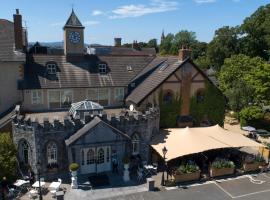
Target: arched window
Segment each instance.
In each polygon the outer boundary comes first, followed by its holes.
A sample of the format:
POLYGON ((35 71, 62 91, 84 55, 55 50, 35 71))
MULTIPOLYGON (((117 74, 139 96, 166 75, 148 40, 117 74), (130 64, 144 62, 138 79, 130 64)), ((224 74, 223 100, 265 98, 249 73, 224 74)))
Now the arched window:
POLYGON ((166 90, 168 91, 165 91, 163 98, 163 103, 167 104, 171 104, 173 99, 173 92, 170 90, 166 90))
POLYGON ((140 138, 138 134, 136 132, 132 137, 132 154, 135 155, 139 154, 140 146, 140 138))
POLYGON ((57 163, 57 147, 56 143, 52 142, 50 142, 47 146, 47 156, 48 164, 53 164, 57 163))
POLYGON ((25 164, 29 164, 30 152, 29 143, 28 145, 27 141, 23 140, 21 144, 20 145, 20 157, 21 161, 25 164))
POLYGON ((196 97, 197 103, 200 103, 204 101, 205 97, 205 93, 203 89, 199 89, 196 93, 196 97))
POLYGON ((93 149, 89 149, 87 153, 87 162, 86 160, 87 164, 87 165, 92 164, 96 163, 95 162, 95 154, 93 149))
POLYGON ((99 149, 98 152, 97 163, 101 164, 104 163, 104 152, 103 148, 99 149))

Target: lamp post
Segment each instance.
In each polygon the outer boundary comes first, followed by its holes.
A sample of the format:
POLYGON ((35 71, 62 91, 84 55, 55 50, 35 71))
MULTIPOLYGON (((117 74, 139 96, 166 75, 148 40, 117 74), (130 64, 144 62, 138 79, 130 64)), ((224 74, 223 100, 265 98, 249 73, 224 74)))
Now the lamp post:
MULTIPOLYGON (((162 150, 164 162, 164 165, 167 165, 165 164, 166 160, 165 162, 166 156, 165 158, 167 151, 168 151, 166 147, 164 146, 162 150)), ((161 185, 164 186, 165 186, 165 182, 164 178, 165 166, 163 169, 162 176, 161 185)))
POLYGON ((44 199, 42 197, 41 185, 40 180, 40 175, 41 165, 39 160, 37 163, 38 176, 39 186, 39 200, 40 200, 44 199))

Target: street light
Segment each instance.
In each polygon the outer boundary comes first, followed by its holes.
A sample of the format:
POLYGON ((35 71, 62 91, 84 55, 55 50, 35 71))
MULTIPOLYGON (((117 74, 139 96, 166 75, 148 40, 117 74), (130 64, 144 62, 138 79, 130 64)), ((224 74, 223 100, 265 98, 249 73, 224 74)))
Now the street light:
POLYGON ((40 180, 40 175, 41 165, 39 160, 37 163, 38 176, 39 186, 39 200, 40 200, 44 199, 42 197, 41 185, 40 180))
MULTIPOLYGON (((167 152, 168 152, 167 148, 164 146, 162 150, 164 162, 165 164, 165 160, 166 158, 165 157, 167 152)), ((165 169, 163 168, 162 178, 161 183, 162 186, 165 186, 164 173, 165 169)))

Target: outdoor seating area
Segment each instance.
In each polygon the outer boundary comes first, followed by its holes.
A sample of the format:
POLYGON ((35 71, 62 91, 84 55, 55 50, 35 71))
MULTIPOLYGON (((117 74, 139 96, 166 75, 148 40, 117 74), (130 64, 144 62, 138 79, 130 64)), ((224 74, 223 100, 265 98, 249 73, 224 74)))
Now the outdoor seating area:
POLYGON ((36 181, 31 185, 29 180, 25 180, 19 179, 14 183, 8 187, 8 196, 6 196, 10 199, 39 199, 40 192, 42 196, 47 196, 51 197, 48 199, 53 199, 53 198, 57 199, 57 196, 61 195, 62 197, 67 189, 67 184, 64 185, 66 186, 62 186, 62 180, 60 179, 56 180, 58 181, 50 182, 45 182, 44 178, 39 178, 41 179, 36 181), (57 194, 59 191, 63 191, 59 195, 57 194))

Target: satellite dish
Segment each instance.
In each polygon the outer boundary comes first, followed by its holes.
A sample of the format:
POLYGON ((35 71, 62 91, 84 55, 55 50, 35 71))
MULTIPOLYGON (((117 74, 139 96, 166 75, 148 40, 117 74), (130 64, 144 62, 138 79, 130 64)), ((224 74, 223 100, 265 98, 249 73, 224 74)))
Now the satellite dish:
POLYGON ((129 110, 132 111, 134 110, 134 105, 132 104, 129 106, 129 110))

